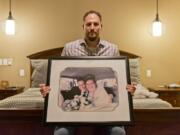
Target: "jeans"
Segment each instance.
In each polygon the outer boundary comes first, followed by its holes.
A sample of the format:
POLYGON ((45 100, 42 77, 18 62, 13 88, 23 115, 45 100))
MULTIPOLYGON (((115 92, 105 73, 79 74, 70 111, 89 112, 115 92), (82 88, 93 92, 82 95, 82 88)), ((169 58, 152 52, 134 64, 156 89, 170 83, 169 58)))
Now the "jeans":
MULTIPOLYGON (((74 128, 72 127, 56 127, 54 131, 54 135, 73 135, 74 133, 74 128)), ((124 129, 124 127, 114 126, 112 127, 108 127, 109 131, 108 129, 109 133, 109 135, 126 135, 126 133, 124 129)))

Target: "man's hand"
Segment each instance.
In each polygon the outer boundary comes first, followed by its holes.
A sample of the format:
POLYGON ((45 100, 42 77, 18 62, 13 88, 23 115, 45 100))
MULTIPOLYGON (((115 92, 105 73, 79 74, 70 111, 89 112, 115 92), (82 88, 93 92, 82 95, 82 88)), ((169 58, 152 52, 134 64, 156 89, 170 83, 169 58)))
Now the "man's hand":
POLYGON ((40 87, 40 91, 43 97, 47 97, 46 96, 50 91, 51 90, 49 86, 47 86, 44 84, 40 84, 39 87, 40 87))
POLYGON ((128 84, 126 88, 128 92, 129 92, 133 95, 136 89, 135 85, 136 87, 136 84, 134 83, 130 84, 128 84))

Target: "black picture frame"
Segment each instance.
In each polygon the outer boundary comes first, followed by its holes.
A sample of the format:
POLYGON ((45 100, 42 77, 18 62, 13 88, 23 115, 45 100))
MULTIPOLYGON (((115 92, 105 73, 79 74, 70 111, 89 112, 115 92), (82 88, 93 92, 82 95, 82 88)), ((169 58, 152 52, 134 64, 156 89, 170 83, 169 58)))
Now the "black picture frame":
POLYGON ((89 56, 87 57, 62 57, 50 58, 48 61, 48 67, 47 84, 51 89, 49 93, 45 99, 44 112, 44 116, 43 121, 45 125, 49 124, 76 125, 130 125, 133 123, 132 106, 132 98, 130 93, 126 89, 127 84, 131 83, 130 79, 129 62, 127 57, 106 57, 108 56, 101 57, 89 56), (85 92, 81 92, 78 85, 78 81, 79 77, 85 81, 85 92), (90 77, 88 81, 89 75, 90 77))

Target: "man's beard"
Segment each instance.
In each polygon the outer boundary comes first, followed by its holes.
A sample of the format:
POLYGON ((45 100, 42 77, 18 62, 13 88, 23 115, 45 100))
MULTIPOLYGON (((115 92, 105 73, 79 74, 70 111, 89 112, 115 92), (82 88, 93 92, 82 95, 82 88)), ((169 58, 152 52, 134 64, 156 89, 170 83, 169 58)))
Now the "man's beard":
POLYGON ((98 33, 88 33, 87 35, 87 39, 90 41, 95 41, 100 38, 99 37, 97 34, 98 33), (92 34, 94 35, 91 35, 92 34))
POLYGON ((88 40, 91 41, 95 41, 99 38, 95 37, 88 37, 88 40))

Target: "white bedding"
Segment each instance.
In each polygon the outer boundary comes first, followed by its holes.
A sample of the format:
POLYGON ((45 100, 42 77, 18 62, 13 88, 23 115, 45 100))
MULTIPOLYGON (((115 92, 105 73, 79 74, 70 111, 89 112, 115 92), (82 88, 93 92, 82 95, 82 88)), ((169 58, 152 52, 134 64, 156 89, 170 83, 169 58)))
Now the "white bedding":
POLYGON ((43 99, 39 90, 39 88, 29 88, 29 89, 22 93, 18 94, 14 96, 9 97, 3 100, 0 100, 0 108, 43 108, 44 104, 44 97, 43 99))
MULTIPOLYGON (((39 88, 30 88, 24 92, 11 97, 9 97, 3 100, 0 100, 0 108, 43 108, 44 104, 44 99, 41 95, 39 88)), ((141 92, 146 88, 139 86, 138 85, 136 92, 134 93, 133 100, 133 107, 136 108, 168 108, 173 107, 169 103, 158 98, 157 97, 158 95, 154 93, 149 93, 148 90, 146 89, 147 91, 141 92)))
POLYGON ((159 98, 143 98, 145 99, 141 98, 143 99, 133 99, 133 108, 136 109, 150 109, 157 108, 161 109, 166 108, 172 108, 172 105, 166 101, 163 100, 159 98))
POLYGON ((158 94, 153 92, 151 92, 146 88, 141 85, 142 84, 137 84, 135 94, 134 92, 133 99, 133 108, 138 109, 142 109, 147 108, 145 109, 160 108, 158 109, 165 108, 171 108, 172 106, 171 104, 166 101, 162 100, 163 99, 158 98, 158 94))

